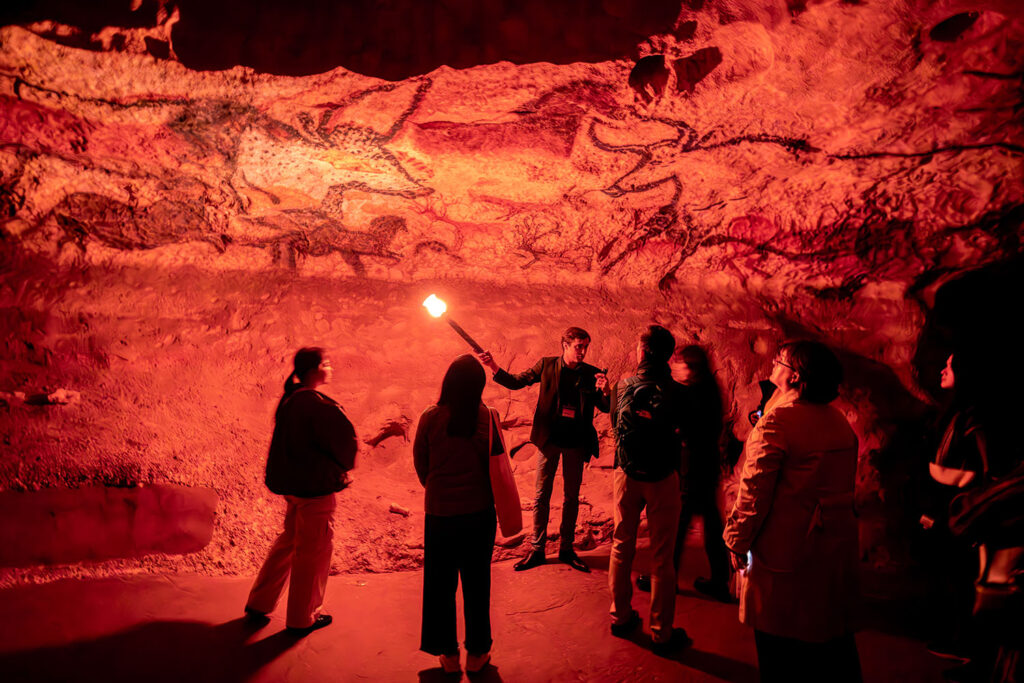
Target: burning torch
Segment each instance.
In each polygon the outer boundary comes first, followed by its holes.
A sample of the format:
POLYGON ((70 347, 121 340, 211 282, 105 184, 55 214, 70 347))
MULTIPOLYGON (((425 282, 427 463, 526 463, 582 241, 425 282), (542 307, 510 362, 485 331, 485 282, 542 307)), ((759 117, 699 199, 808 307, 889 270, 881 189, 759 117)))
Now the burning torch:
POLYGON ((483 348, 460 326, 446 314, 447 307, 446 303, 435 295, 433 293, 424 300, 423 305, 431 315, 436 318, 443 318, 452 328, 457 333, 469 344, 476 353, 483 353, 483 348))

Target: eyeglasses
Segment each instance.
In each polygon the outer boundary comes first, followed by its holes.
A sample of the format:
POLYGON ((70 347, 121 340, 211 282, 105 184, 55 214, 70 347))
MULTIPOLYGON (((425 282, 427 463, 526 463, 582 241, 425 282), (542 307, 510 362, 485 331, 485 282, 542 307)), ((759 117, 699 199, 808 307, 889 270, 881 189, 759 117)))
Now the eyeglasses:
POLYGON ((772 364, 780 365, 789 369, 795 371, 794 367, 778 359, 774 359, 772 364))

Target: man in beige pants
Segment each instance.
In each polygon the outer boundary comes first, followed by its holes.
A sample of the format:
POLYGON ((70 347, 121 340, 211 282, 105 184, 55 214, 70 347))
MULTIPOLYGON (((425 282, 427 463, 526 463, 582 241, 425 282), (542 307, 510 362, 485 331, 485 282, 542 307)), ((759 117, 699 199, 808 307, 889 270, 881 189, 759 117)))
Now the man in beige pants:
POLYGON ((640 616, 631 606, 632 590, 631 573, 641 512, 646 507, 652 554, 652 580, 650 626, 654 652, 660 656, 668 656, 688 642, 685 630, 673 628, 676 593, 676 571, 674 561, 674 547, 682 502, 680 494, 681 460, 682 387, 672 379, 668 363, 676 342, 668 330, 658 325, 651 325, 641 333, 637 345, 638 373, 618 383, 611 397, 611 416, 617 440, 614 480, 614 528, 609 570, 609 585, 612 595, 611 615, 613 636, 627 637, 641 624, 640 616))

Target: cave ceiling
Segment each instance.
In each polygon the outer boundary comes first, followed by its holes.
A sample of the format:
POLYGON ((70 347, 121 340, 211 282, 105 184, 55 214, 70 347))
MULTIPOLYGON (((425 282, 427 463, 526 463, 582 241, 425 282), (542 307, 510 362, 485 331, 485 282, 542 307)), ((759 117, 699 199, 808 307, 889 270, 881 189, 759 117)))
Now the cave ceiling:
POLYGON ((406 278, 460 270, 472 277, 551 278, 559 271, 591 283, 609 280, 666 286, 693 272, 800 273, 804 280, 852 290, 876 282, 913 283, 926 272, 982 262, 1017 239, 1021 201, 1021 118, 1022 24, 1019 17, 983 9, 960 13, 949 3, 839 2, 807 5, 799 11, 770 3, 707 3, 697 12, 681 6, 675 25, 640 42, 637 56, 592 63, 499 63, 462 69, 442 67, 394 82, 340 68, 302 77, 273 76, 242 67, 210 72, 126 50, 146 28, 123 28, 120 53, 62 46, 53 22, 5 27, 0 34, 2 168, 8 232, 28 242, 41 237, 83 252, 130 252, 185 244, 204 245, 192 258, 299 266, 304 260, 336 256, 360 276, 397 270, 406 278))
POLYGON ((406 281, 453 277, 506 282, 574 283, 598 287, 776 286, 786 293, 845 300, 866 293, 901 298, 950 274, 1018 253, 1022 211, 1024 21, 1013 3, 897 2, 755 2, 597 3, 580 0, 559 11, 490 3, 346 3, 287 13, 277 4, 142 3, 90 14, 70 3, 31 4, 6 12, 13 24, 0 28, 0 178, 5 238, 60 258, 124 263, 156 253, 156 261, 216 268, 271 269, 406 281), (332 49, 317 49, 318 23, 338 26, 332 49), (423 35, 412 49, 387 48, 386 35, 404 45, 411 26, 423 35), (286 16, 275 40, 270 39, 270 18, 286 16), (462 43, 474 48, 456 58, 450 50, 462 43), (440 56, 463 68, 433 63, 440 56))

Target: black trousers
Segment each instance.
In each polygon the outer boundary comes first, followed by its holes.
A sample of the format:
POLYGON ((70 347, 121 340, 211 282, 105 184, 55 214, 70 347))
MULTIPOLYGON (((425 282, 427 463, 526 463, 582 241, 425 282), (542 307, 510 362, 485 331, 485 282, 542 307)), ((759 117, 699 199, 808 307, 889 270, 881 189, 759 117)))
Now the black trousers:
POLYGON ((772 635, 755 629, 755 639, 761 683, 805 683, 827 681, 831 683, 862 683, 862 676, 856 644, 853 633, 822 643, 810 642, 772 635))
POLYGON ((730 576, 728 553, 723 538, 724 529, 721 514, 718 508, 714 493, 715 482, 712 482, 705 490, 688 496, 681 511, 674 553, 675 566, 678 572, 681 566, 687 531, 693 517, 698 516, 702 518, 704 547, 710 566, 710 580, 714 583, 724 586, 728 584, 730 576))
POLYGON ((490 595, 490 570, 496 530, 496 517, 494 508, 482 512, 452 516, 426 515, 424 541, 424 575, 421 641, 420 650, 437 655, 457 653, 458 649, 456 614, 456 592, 460 578, 462 583, 466 639, 465 648, 470 654, 481 655, 489 651, 492 643, 489 611, 490 595))

